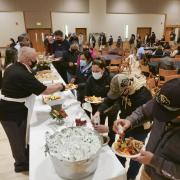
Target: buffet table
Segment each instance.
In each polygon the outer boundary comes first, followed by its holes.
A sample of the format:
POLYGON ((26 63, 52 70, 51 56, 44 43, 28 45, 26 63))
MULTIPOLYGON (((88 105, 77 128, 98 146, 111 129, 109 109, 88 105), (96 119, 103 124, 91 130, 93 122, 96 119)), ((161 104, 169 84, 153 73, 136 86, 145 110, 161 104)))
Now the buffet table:
MULTIPOLYGON (((59 126, 55 120, 50 117, 49 113, 51 109, 49 105, 43 104, 42 100, 42 96, 38 96, 35 101, 30 127, 30 169, 29 176, 30 180, 58 180, 63 179, 57 175, 54 168, 49 155, 45 155, 45 134, 48 130, 48 132, 53 133, 62 129, 66 127, 70 127, 75 126, 74 120, 77 116, 87 120, 87 126, 92 127, 90 120, 83 110, 80 106, 80 104, 72 93, 71 91, 66 91, 57 93, 62 97, 59 101, 62 105, 68 115, 63 125, 59 126)), ((84 179, 87 180, 96 180, 114 179, 126 180, 126 172, 123 166, 122 166, 109 146, 104 146, 101 151, 98 162, 97 168, 94 174, 84 179)), ((64 83, 62 79, 54 68, 55 67, 51 66, 51 71, 58 76, 57 82, 62 82, 64 83)), ((51 82, 43 82, 46 83, 53 83, 51 82)))

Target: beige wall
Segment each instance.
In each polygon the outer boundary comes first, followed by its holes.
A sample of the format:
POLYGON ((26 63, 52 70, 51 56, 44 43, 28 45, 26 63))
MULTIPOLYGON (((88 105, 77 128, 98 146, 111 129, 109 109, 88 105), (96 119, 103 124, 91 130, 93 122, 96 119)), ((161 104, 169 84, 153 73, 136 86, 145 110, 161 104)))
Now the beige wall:
POLYGON ((78 12, 85 13, 89 12, 89 0, 28 0, 0 0, 0 11, 24 11, 25 18, 26 28, 35 28, 39 27, 44 28, 51 28, 51 20, 50 11, 67 12, 78 12), (37 27, 36 23, 41 21, 42 25, 37 27))
MULTIPOLYGON (((94 7, 90 8, 91 4, 90 6, 89 0, 0 0, 0 11, 24 11, 25 17, 26 28, 35 28, 39 27, 46 28, 51 28, 51 20, 50 11, 57 12, 55 11, 62 12, 68 12, 89 13, 89 8, 92 13, 96 11, 100 11, 105 9, 101 7, 106 6, 106 1, 107 1, 107 13, 137 13, 141 14, 146 13, 151 14, 156 13, 160 14, 165 13, 167 14, 167 25, 174 24, 180 24, 180 0, 124 0, 105 0, 101 1, 101 5, 99 6, 98 0, 91 0, 94 7), (35 24, 40 21, 42 24, 40 27, 35 24), (97 3, 98 6, 96 7, 97 3)), ((94 15, 95 21, 102 18, 94 15)), ((95 13, 96 15, 99 13, 95 13)))
POLYGON ((107 13, 152 13, 150 14, 155 13, 160 14, 164 13, 167 14, 167 23, 165 24, 180 24, 180 0, 138 0, 107 0, 107 13))
POLYGON ((88 12, 89 8, 89 0, 0 0, 0 11, 21 11, 19 10, 28 11, 37 11, 41 10, 43 11, 47 11, 54 10, 52 11, 70 12, 88 12))
POLYGON ((51 28, 51 19, 50 12, 48 11, 37 11, 39 12, 35 11, 26 11, 25 10, 24 15, 26 26, 26 28, 51 28), (41 22, 41 25, 40 26, 36 25, 37 22, 41 22))
POLYGON ((53 31, 59 29, 60 29, 65 32, 65 26, 67 27, 68 31, 72 33, 75 32, 75 28, 87 28, 87 32, 97 33, 101 32, 105 32, 105 33, 108 38, 111 33, 115 41, 120 34, 124 41, 125 39, 125 28, 127 24, 128 26, 128 35, 129 37, 132 33, 135 34, 137 33, 137 27, 152 27, 152 31, 156 32, 156 36, 159 40, 161 38, 164 31, 165 14, 162 14, 107 14, 106 11, 106 5, 103 0, 89 0, 90 3, 89 8, 90 6, 89 12, 91 13, 70 13, 52 12, 52 27, 53 31))

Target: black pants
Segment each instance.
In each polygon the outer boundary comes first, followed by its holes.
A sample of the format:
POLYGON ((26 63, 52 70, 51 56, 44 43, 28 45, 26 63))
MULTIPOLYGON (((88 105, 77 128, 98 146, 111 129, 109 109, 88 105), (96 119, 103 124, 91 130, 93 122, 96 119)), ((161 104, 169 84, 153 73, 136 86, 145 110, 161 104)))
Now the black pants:
MULTIPOLYGON (((132 105, 133 106, 127 106, 126 108, 123 106, 121 106, 121 111, 120 118, 124 119, 128 116, 137 108, 143 104, 144 104, 151 99, 151 95, 147 88, 143 87, 137 91, 136 92, 136 93, 130 96, 131 101, 132 105)), ((140 141, 146 142, 145 141, 147 135, 150 130, 144 130, 144 127, 142 126, 138 127, 137 127, 131 130, 126 132, 125 137, 126 138, 132 137, 140 141)), ((135 178, 137 175, 141 166, 141 164, 140 163, 136 161, 130 160, 129 169, 128 167, 127 175, 127 179, 135 179, 135 178)), ((118 158, 124 167, 125 166, 126 158, 118 157, 118 158)))
MULTIPOLYGON (((111 110, 110 110, 106 113, 101 113, 100 116, 100 124, 105 124, 105 120, 107 116, 108 118, 108 123, 109 131, 108 136, 110 137, 109 146, 111 146, 115 140, 115 132, 113 130, 113 126, 114 122, 117 118, 117 115, 119 110, 119 106, 115 105, 114 105, 111 110)), ((93 115, 97 112, 99 105, 92 105, 92 115, 93 115)))
POLYGON ((2 71, 0 69, 0 90, 2 86, 2 71))
MULTIPOLYGON (((129 178, 135 179, 138 173, 141 166, 142 165, 138 162, 131 159, 130 158, 130 162, 129 167, 127 173, 127 179, 131 179, 129 178)), ((136 131, 132 131, 134 130, 127 132, 125 136, 125 138, 127 138, 132 137, 140 141, 141 141, 145 142, 146 136, 147 138, 148 133, 139 133, 136 131)), ((118 158, 123 166, 125 167, 125 164, 127 159, 122 157, 118 157, 118 158)))
POLYGON ((24 121, 18 126, 16 122, 12 121, 1 121, 1 123, 5 131, 9 141, 11 147, 13 158, 14 156, 15 161, 14 166, 15 164, 15 169, 21 166, 28 166, 29 164, 29 148, 26 149, 25 147, 25 143, 26 127, 26 121, 24 121))
POLYGON ((27 118, 27 109, 24 105, 23 103, 19 103, 9 102, 1 100, 0 103, 0 118, 3 129, 4 129, 9 141, 11 147, 13 158, 14 156, 15 161, 14 166, 15 164, 15 171, 21 170, 25 168, 28 170, 29 162, 29 149, 25 147, 26 128, 27 118))
POLYGON ((54 61, 53 64, 56 69, 66 83, 68 83, 67 78, 67 71, 63 64, 63 62, 58 61, 54 61))

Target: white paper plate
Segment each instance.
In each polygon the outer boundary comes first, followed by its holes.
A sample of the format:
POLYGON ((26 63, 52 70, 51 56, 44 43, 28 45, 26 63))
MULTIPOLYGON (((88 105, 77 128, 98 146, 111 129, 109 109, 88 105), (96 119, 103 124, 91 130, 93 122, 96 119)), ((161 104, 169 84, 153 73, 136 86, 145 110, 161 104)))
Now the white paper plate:
POLYGON ((135 158, 141 155, 140 154, 140 153, 133 155, 127 155, 123 153, 118 152, 120 151, 117 152, 114 147, 114 142, 112 145, 112 149, 115 154, 121 157, 128 158, 135 158))

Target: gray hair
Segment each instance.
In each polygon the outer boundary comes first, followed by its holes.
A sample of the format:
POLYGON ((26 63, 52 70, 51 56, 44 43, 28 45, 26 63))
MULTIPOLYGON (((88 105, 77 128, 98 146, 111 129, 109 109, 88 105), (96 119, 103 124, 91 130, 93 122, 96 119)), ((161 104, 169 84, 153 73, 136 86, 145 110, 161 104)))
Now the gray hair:
POLYGON ((36 54, 36 50, 34 48, 23 46, 25 47, 20 48, 20 50, 18 54, 18 59, 20 62, 24 62, 28 60, 29 59, 30 59, 36 54))

